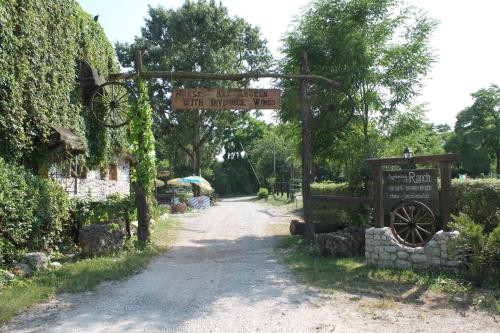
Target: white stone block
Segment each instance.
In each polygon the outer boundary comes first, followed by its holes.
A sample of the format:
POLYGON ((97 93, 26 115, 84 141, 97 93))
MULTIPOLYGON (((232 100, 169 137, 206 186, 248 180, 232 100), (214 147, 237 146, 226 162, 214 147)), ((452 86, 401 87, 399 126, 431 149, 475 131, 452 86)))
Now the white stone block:
POLYGON ((409 256, 407 252, 405 251, 401 251, 397 252, 397 257, 401 259, 408 259, 409 256))
POLYGON ((405 260, 403 260, 399 259, 395 261, 395 267, 402 269, 408 269, 412 267, 411 263, 405 260))

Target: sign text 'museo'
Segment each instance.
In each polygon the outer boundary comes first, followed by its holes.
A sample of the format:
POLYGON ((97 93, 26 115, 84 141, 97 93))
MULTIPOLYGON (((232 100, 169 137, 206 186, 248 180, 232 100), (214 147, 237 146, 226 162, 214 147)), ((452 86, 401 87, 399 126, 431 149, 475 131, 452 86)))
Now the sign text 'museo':
POLYGON ((280 89, 175 89, 172 93, 172 106, 176 109, 265 109, 280 109, 280 89))

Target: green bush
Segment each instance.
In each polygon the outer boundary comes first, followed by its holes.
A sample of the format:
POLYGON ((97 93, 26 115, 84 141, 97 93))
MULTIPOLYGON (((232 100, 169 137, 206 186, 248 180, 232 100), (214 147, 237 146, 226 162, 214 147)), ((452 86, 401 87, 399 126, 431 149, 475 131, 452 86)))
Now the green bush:
POLYGON ((45 179, 34 176, 32 182, 35 192, 36 205, 34 211, 34 215, 29 246, 33 249, 38 250, 59 250, 60 245, 69 245, 71 232, 71 223, 69 211, 69 198, 62 186, 49 179, 45 179))
POLYGON ((100 224, 117 223, 123 227, 125 222, 126 221, 131 219, 134 212, 134 208, 129 197, 127 196, 123 196, 117 193, 106 197, 106 200, 98 202, 92 202, 87 198, 74 198, 71 205, 72 217, 78 229, 85 225, 92 224, 100 224))
MULTIPOLYGON (((327 202, 313 202, 313 218, 315 222, 327 223, 345 225, 366 225, 370 223, 370 212, 371 210, 369 206, 358 204, 342 204, 327 202)), ((338 183, 324 182, 322 183, 313 183, 311 186, 311 191, 313 195, 328 195, 351 196, 359 196, 352 193, 347 183, 338 183)))
POLYGON ((452 184, 452 190, 454 211, 452 212, 456 215, 463 213, 468 215, 477 223, 484 225, 485 232, 489 233, 497 227, 500 223, 500 180, 496 179, 478 179, 476 180, 468 180, 464 181, 454 180, 452 184))
POLYGON ((22 253, 31 250, 57 250, 60 246, 69 242, 70 238, 69 230, 71 225, 68 209, 69 205, 69 199, 62 187, 50 180, 35 176, 23 168, 15 165, 9 164, 0 158, 0 263, 13 260, 22 253))
POLYGON ((269 194, 268 189, 264 188, 259 188, 259 191, 257 193, 257 197, 260 199, 267 199, 269 194))
POLYGON ((485 233, 483 225, 475 223, 473 219, 465 213, 458 216, 454 216, 454 222, 450 223, 451 228, 459 232, 458 236, 451 241, 451 250, 456 253, 459 253, 465 256, 469 274, 477 285, 484 285, 492 287, 500 287, 500 226, 498 226, 489 234, 485 233))

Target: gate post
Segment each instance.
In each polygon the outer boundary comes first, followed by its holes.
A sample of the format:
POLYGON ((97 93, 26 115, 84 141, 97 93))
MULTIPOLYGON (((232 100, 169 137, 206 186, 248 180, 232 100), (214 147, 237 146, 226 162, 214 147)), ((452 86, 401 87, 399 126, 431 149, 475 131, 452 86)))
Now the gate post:
POLYGON ((384 220, 383 197, 383 180, 382 165, 372 165, 373 193, 374 217, 375 225, 378 229, 384 227, 384 220))
MULTIPOLYGON (((311 182, 311 157, 312 153, 310 124, 311 116, 307 99, 307 88, 308 80, 303 77, 300 80, 300 108, 302 128, 302 187, 304 220, 306 224, 306 235, 312 238, 314 235, 314 226, 312 218, 312 204, 310 184, 311 182)), ((300 71, 301 75, 308 75, 308 68, 307 53, 303 51, 301 52, 300 71)))
POLYGON ((441 217, 443 228, 443 230, 448 231, 447 225, 450 219, 451 205, 451 178, 449 162, 440 162, 439 165, 440 170, 441 186, 441 195, 440 199, 441 203, 441 217))

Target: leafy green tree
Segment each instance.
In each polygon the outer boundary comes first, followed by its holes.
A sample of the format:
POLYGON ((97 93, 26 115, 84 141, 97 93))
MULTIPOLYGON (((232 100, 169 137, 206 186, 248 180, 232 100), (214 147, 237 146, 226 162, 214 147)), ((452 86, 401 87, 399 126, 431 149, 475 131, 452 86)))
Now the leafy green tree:
MULTIPOLYGON (((285 59, 283 66, 285 72, 295 72, 299 63, 298 54, 302 49, 309 53, 309 66, 312 73, 322 74, 340 81, 346 89, 354 94, 359 107, 357 115, 362 124, 364 139, 369 140, 369 122, 372 116, 380 115, 382 120, 390 118, 396 111, 398 107, 409 102, 418 94, 422 80, 428 72, 434 59, 429 43, 429 39, 435 25, 423 12, 412 7, 401 7, 399 1, 391 0, 316 0, 300 19, 295 29, 284 38, 285 59)), ((313 84, 311 88, 311 107, 316 111, 316 119, 322 123, 334 112, 328 112, 328 107, 336 97, 330 88, 319 84, 313 84)), ((292 92, 285 84, 285 97, 292 92)), ((338 107, 347 107, 346 103, 341 103, 338 107)))
MULTIPOLYGON (((149 14, 140 37, 136 37, 134 44, 117 44, 118 57, 123 66, 132 65, 132 50, 137 49, 143 50, 143 64, 149 70, 171 70, 228 73, 246 72, 251 71, 258 72, 268 68, 271 58, 265 42, 260 36, 259 29, 250 25, 241 18, 229 16, 226 8, 212 1, 200 0, 196 2, 187 1, 179 8, 175 10, 161 7, 149 7, 149 14)), ((249 84, 248 80, 236 83, 204 81, 206 82, 160 80, 151 80, 149 84, 151 101, 155 112, 155 135, 157 140, 167 142, 170 147, 167 151, 173 156, 180 159, 180 153, 187 155, 194 173, 199 174, 203 165, 208 165, 220 151, 222 145, 232 128, 238 123, 240 112, 217 110, 174 110, 171 106, 171 93, 173 88, 234 87, 243 87, 249 84)))
POLYGON ((433 124, 426 122, 424 110, 420 107, 417 107, 404 113, 398 112, 395 121, 391 124, 383 153, 386 157, 397 156, 401 156, 405 147, 410 147, 414 155, 439 154, 444 152, 443 144, 443 133, 437 132, 446 130, 446 127, 440 126, 434 126, 433 124))
MULTIPOLYGON (((298 72, 299 54, 303 49, 309 56, 309 69, 312 74, 320 74, 341 82, 344 89, 353 95, 356 108, 354 117, 347 127, 342 124, 350 110, 351 106, 345 95, 318 81, 310 81, 309 98, 313 117, 312 134, 314 159, 334 160, 343 166, 352 165, 360 169, 365 158, 375 156, 380 153, 378 141, 381 128, 394 118, 398 109, 409 104, 419 92, 422 80, 429 71, 434 58, 428 41, 436 23, 416 8, 400 6, 399 0, 315 0, 310 6, 292 31, 285 36, 283 51, 285 56, 281 66, 283 72, 298 72)), ((284 91, 281 120, 297 122, 298 117, 297 82, 283 81, 281 85, 284 91)))
POLYGON ((461 156, 462 167, 467 171, 476 174, 482 172, 488 172, 493 160, 496 160, 496 173, 500 175, 500 88, 496 85, 491 85, 489 88, 480 90, 472 94, 474 101, 473 105, 465 109, 458 114, 455 126, 455 134, 447 146, 447 150, 452 151, 459 152, 461 156))
POLYGON ((253 117, 249 114, 245 114, 241 119, 238 125, 224 144, 224 150, 223 161, 216 162, 213 166, 214 172, 211 180, 218 194, 253 194, 259 189, 259 183, 251 167, 247 158, 245 149, 249 149, 255 141, 261 139, 268 130, 269 132, 269 126, 263 121, 253 117))
MULTIPOLYGON (((264 133, 263 137, 253 142, 249 150, 249 157, 255 165, 256 172, 262 180, 269 184, 275 182, 286 182, 290 177, 290 170, 291 166, 295 167, 300 166, 297 156, 296 146, 293 141, 288 140, 284 131, 289 129, 279 126, 274 125, 269 128, 269 130, 264 133)), ((296 170, 297 175, 298 177, 298 170, 296 170)))

